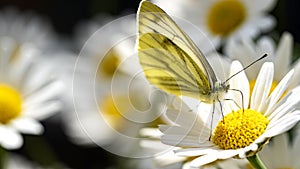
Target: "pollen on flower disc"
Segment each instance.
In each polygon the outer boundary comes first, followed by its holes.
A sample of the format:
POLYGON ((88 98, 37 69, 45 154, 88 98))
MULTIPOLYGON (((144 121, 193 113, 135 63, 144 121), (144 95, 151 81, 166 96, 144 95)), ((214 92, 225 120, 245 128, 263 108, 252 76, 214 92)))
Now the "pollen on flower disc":
POLYGON ((212 138, 213 143, 217 145, 222 149, 236 149, 243 148, 250 145, 252 143, 262 134, 264 133, 270 121, 261 113, 254 110, 249 109, 245 109, 243 113, 243 110, 234 111, 226 115, 223 120, 219 122, 214 131, 212 138))

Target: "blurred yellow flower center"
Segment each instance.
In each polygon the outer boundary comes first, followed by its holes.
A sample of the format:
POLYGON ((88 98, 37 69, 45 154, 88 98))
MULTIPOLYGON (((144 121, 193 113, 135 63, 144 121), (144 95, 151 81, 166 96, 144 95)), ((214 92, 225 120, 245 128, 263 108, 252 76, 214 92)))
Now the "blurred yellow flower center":
POLYGON ((0 84, 0 123, 5 124, 9 122, 11 120, 15 118, 20 115, 22 107, 22 98, 19 92, 9 86, 4 84, 0 84))
POLYGON ((111 96, 107 96, 100 104, 100 108, 103 118, 104 116, 105 121, 107 121, 109 125, 113 127, 114 129, 118 129, 122 126, 121 122, 123 118, 122 113, 126 113, 124 112, 128 111, 128 105, 126 105, 126 100, 125 96, 123 97, 119 97, 115 99, 111 96))
POLYGON ((117 54, 112 50, 110 51, 106 54, 102 60, 101 65, 100 63, 99 67, 100 70, 98 70, 106 76, 111 77, 112 77, 117 69, 120 63, 120 60, 117 54))
POLYGON ((255 111, 256 110, 245 109, 243 113, 243 110, 233 111, 225 116, 223 120, 219 122, 217 126, 214 131, 212 138, 213 143, 217 145, 222 149, 236 149, 243 148, 250 145, 252 143, 262 134, 264 133, 266 128, 269 123, 269 120, 259 112, 255 111))
POLYGON ((235 30, 245 21, 246 15, 246 10, 243 4, 238 0, 222 0, 220 1, 215 3, 208 12, 207 23, 210 31, 214 34, 222 36, 226 36, 233 32, 235 30))

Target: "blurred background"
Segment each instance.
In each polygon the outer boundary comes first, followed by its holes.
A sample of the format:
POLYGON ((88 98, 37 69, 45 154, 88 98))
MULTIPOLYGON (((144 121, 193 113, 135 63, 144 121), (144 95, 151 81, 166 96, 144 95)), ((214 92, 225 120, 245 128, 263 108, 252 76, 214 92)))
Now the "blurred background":
MULTIPOLYGON (((115 15, 135 13, 138 7, 139 1, 137 0, 128 0, 124 1, 118 0, 103 1, 91 0, 83 1, 85 0, 67 1, 61 1, 55 0, 51 1, 45 0, 29 0, 25 2, 17 0, 1 0, 0 7, 3 8, 8 6, 12 6, 17 8, 21 10, 30 10, 35 12, 49 19, 53 25, 56 31, 64 35, 72 35, 74 26, 81 21, 87 20, 100 13, 108 13, 112 15, 115 15)), ((300 38, 299 32, 300 28, 300 24, 297 20, 298 14, 299 1, 295 0, 278 0, 277 5, 272 13, 277 18, 279 22, 276 29, 280 31, 286 30, 292 33, 297 41, 298 43, 300 38)))
MULTIPOLYGON (((9 6, 19 8, 17 9, 24 11, 30 10, 36 12, 36 13, 45 17, 51 22, 57 32, 63 35, 67 36, 72 35, 74 26, 81 21, 87 20, 100 13, 107 13, 113 15, 119 16, 121 14, 128 14, 135 13, 138 7, 139 1, 137 0, 125 0, 127 1, 117 0, 104 1, 90 0, 63 1, 55 0, 29 0, 25 2, 18 0, 0 0, 0 9, 9 6)), ((285 30, 290 32, 293 34, 296 41, 299 42, 300 37, 299 33, 300 27, 300 23, 296 21, 298 20, 297 16, 298 9, 300 2, 296 0, 278 0, 277 5, 272 13, 277 19, 278 23, 276 29, 281 32, 285 30)))
MULTIPOLYGON (((58 0, 28 0, 24 1, 18 0, 0 0, 0 11, 7 8, 14 8, 22 12, 25 11, 29 11, 33 12, 49 21, 57 35, 67 43, 66 47, 75 52, 79 52, 78 49, 71 45, 74 40, 74 32, 79 23, 87 21, 100 14, 106 14, 114 16, 117 16, 136 13, 139 2, 139 0, 111 0, 107 1, 101 0, 68 0, 64 1, 58 0)), ((126 158, 117 156, 106 151, 98 147, 87 147, 79 146, 70 141, 62 129, 65 122, 56 115, 41 122, 45 128, 45 132, 42 136, 24 135, 25 141, 24 145, 18 150, 13 150, 13 152, 24 155, 25 159, 36 161, 41 164, 46 164, 60 162, 67 167, 77 169, 112 168, 121 168, 120 166, 116 167, 112 164, 115 164, 117 160, 126 160, 126 158), (38 154, 42 151, 46 151, 48 155, 46 156, 38 154)), ((300 42, 300 25, 298 13, 299 13, 300 1, 296 0, 278 0, 277 5, 271 13, 277 18, 277 24, 275 30, 280 34, 284 31, 289 31, 294 37, 295 42, 300 42)), ((59 166, 53 168, 61 168, 60 164, 59 166)))

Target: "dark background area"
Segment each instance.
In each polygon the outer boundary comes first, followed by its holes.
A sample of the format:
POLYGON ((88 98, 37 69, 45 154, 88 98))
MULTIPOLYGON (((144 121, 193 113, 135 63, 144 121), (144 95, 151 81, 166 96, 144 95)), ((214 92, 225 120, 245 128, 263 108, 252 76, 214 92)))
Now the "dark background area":
POLYGON ((18 0, 0 0, 0 9, 7 6, 11 6, 16 7, 20 10, 29 10, 34 11, 40 15, 44 16, 49 19, 57 32, 67 34, 71 34, 75 25, 81 21, 87 20, 97 14, 102 13, 108 13, 114 15, 118 15, 126 11, 130 13, 135 13, 138 7, 139 0, 110 0, 106 1, 102 0, 67 0, 63 1, 59 0, 28 0, 24 1, 18 0))
MULTIPOLYGON (((140 0, 111 0, 107 1, 103 0, 74 0, 76 1, 68 0, 63 1, 57 0, 28 0, 24 1, 18 0, 0 0, 0 9, 6 6, 14 6, 21 10, 30 10, 34 11, 39 14, 48 18, 51 22, 57 32, 64 34, 71 35, 73 31, 74 26, 81 21, 83 21, 91 18, 95 15, 99 13, 109 13, 113 15, 118 15, 124 13, 135 13, 137 9, 140 0)), ((300 2, 297 0, 278 0, 277 5, 271 13, 277 18, 278 22, 276 29, 281 33, 283 31, 287 31, 291 32, 294 36, 295 39, 298 43, 300 40, 300 22, 298 22, 298 11, 300 6, 300 2)))
MULTIPOLYGON (((59 118, 53 117, 43 122, 43 124, 46 128, 44 135, 42 137, 36 136, 25 136, 25 145, 20 149, 15 152, 23 154, 28 158, 45 164, 50 162, 61 161, 72 168, 83 169, 104 168, 116 163, 116 159, 121 159, 97 147, 83 148, 72 143, 62 130, 63 125, 59 118), (45 151, 50 152, 50 156, 42 158, 39 154, 32 153, 33 150, 27 148, 32 146, 36 146, 37 152, 45 151), (42 138, 43 146, 39 145, 42 138), (32 144, 34 145, 28 145, 28 143, 32 144), (26 140, 31 140, 27 142, 26 140)), ((73 34, 74 28, 79 22, 87 20, 100 13, 107 13, 118 16, 123 13, 135 13, 139 4, 139 0, 110 0, 106 1, 102 0, 68 0, 64 1, 58 0, 28 0, 24 1, 18 0, 0 0, 0 10, 5 7, 10 6, 15 7, 22 11, 33 11, 40 15, 49 19, 56 32, 62 35, 72 38, 73 34)), ((297 11, 298 13, 300 5, 299 0, 278 0, 278 4, 272 13, 277 19, 278 23, 276 29, 280 34, 284 31, 288 31, 292 33, 296 42, 300 42, 300 24, 297 11)))

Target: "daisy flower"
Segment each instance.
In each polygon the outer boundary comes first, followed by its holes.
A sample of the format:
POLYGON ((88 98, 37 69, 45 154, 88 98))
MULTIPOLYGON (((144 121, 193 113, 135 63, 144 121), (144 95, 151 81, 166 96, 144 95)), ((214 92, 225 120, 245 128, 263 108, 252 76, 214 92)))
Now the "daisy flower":
POLYGON ((61 104, 59 100, 57 100, 62 88, 62 84, 54 80, 49 67, 47 67, 37 64, 38 58, 37 58, 41 53, 33 46, 29 44, 24 44, 20 46, 18 52, 15 52, 17 45, 15 41, 8 37, 0 37, 1 64, 0 69, 1 78, 0 79, 0 109, 1 113, 0 120, 0 145, 6 149, 16 149, 21 147, 24 142, 20 133, 33 134, 41 134, 44 130, 43 126, 38 121, 44 119, 61 109, 61 104))
MULTIPOLYGON (((229 91, 225 98, 230 100, 222 102, 222 109, 216 105, 213 115, 212 113, 213 109, 211 104, 206 104, 187 97, 182 98, 189 107, 189 111, 178 112, 171 109, 167 111, 166 116, 174 123, 171 125, 162 125, 158 128, 165 134, 161 138, 162 142, 169 145, 180 147, 181 149, 175 151, 176 155, 194 158, 189 165, 192 167, 197 167, 219 160, 223 160, 231 158, 246 158, 250 161, 257 160, 257 154, 269 139, 286 131, 293 127, 300 119, 300 111, 295 110, 297 104, 300 100, 299 96, 300 87, 296 87, 286 94, 282 96, 293 76, 293 70, 287 73, 274 90, 270 94, 274 71, 274 65, 270 62, 266 62, 262 67, 257 78, 251 97, 250 96, 249 82, 244 72, 237 75, 229 81, 230 89, 239 89, 243 94, 243 98, 239 92, 229 91)), ((238 61, 234 61, 231 66, 230 73, 231 75, 243 68, 238 61)), ((177 105, 179 109, 181 105, 177 105)))
MULTIPOLYGON (((128 16, 114 20, 104 25, 95 23, 97 29, 87 37, 81 39, 87 39, 78 57, 63 57, 57 56, 52 64, 63 64, 65 69, 59 78, 67 85, 66 97, 68 108, 63 114, 66 121, 66 132, 76 144, 87 146, 99 146, 112 153, 123 156, 135 157, 140 155, 136 146, 139 140, 138 131, 141 127, 157 118, 159 110, 161 106, 157 106, 162 100, 158 93, 150 88, 147 81, 142 78, 143 73, 139 66, 136 53, 134 49, 136 36, 135 29, 135 19, 131 16, 128 16), (130 28, 131 22, 134 29, 126 30, 130 28)), ((89 24, 84 27, 90 31, 89 24)), ((83 36, 83 33, 77 36, 83 36)))
POLYGON ((120 66, 121 62, 123 65, 130 64, 125 60, 134 58, 131 57, 134 52, 135 41, 136 37, 136 20, 134 15, 129 15, 122 17, 118 18, 104 15, 100 15, 89 21, 83 22, 78 25, 76 29, 76 36, 75 38, 80 49, 84 46, 84 53, 81 53, 82 56, 87 57, 92 60, 99 65, 98 75, 102 78, 111 78, 116 70, 126 73, 136 73, 136 70, 131 69, 136 67, 128 65, 123 69, 124 66, 120 66), (87 45, 87 41, 89 42, 87 45))
MULTIPOLYGON (((171 146, 164 144, 159 140, 162 134, 157 128, 143 128, 140 132, 142 136, 149 138, 147 139, 143 139, 140 143, 141 147, 145 149, 149 153, 154 154, 150 157, 136 160, 139 166, 147 166, 154 169, 162 168, 167 169, 172 168, 191 169, 190 163, 194 160, 194 158, 190 158, 186 156, 178 156, 173 152, 182 149, 182 148, 171 146)), ((204 165, 198 168, 201 169, 218 169, 227 168, 242 169, 250 165, 246 160, 242 159, 227 159, 225 160, 221 160, 204 165)), ((179 111, 181 110, 173 109, 173 111, 179 111)), ((182 106, 187 108, 187 104, 182 106)), ((190 109, 186 109, 187 112, 190 109)), ((146 167, 139 167, 144 168, 146 167)))
MULTIPOLYGON (((266 36, 259 38, 256 43, 250 39, 244 38, 240 41, 236 41, 232 40, 225 46, 225 55, 229 56, 231 59, 238 60, 244 65, 246 65, 252 62, 267 52, 268 56, 264 60, 274 63, 274 75, 272 87, 273 89, 290 69, 294 68, 294 76, 299 78, 300 72, 300 60, 292 64, 293 37, 290 33, 286 32, 282 35, 277 47, 277 49, 274 41, 270 37, 266 36)), ((255 64, 249 69, 245 71, 250 81, 251 86, 253 87, 255 83, 255 77, 263 63, 264 62, 259 62, 255 64)), ((293 78, 290 83, 289 88, 293 88, 297 86, 300 82, 298 78, 293 78)))
MULTIPOLYGON (((152 156, 142 159, 137 159, 139 166, 147 166, 154 169, 162 168, 167 169, 172 168, 191 169, 190 163, 194 159, 186 156, 178 156, 173 152, 179 150, 183 148, 168 145, 161 143, 160 139, 163 134, 159 129, 155 128, 144 128, 140 130, 140 135, 149 139, 143 139, 140 143, 141 147, 145 149, 148 153, 152 153, 152 156)), ((251 165, 245 159, 227 159, 225 160, 221 160, 204 165, 198 168, 201 169, 218 169, 227 168, 242 169, 251 165)), ((168 111, 177 111, 177 113, 184 113, 185 110, 188 113, 190 109, 187 104, 178 98, 174 97, 169 98, 170 101, 168 105, 168 111)), ((169 123, 173 123, 164 117, 164 124, 169 123)))
POLYGON ((175 1, 177 6, 173 5, 169 5, 172 3, 167 3, 163 0, 152 0, 156 3, 170 14, 175 16, 184 18, 188 20, 201 29, 205 35, 217 42, 216 47, 222 40, 233 39, 238 39, 241 37, 253 37, 258 36, 260 32, 264 32, 268 31, 273 28, 275 24, 275 19, 271 16, 267 13, 272 10, 277 0, 260 1, 238 0, 200 0, 196 1, 194 0, 190 0, 186 1, 180 0, 175 1))

